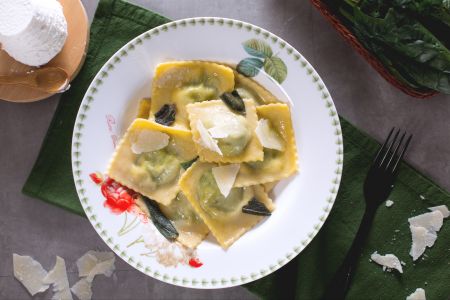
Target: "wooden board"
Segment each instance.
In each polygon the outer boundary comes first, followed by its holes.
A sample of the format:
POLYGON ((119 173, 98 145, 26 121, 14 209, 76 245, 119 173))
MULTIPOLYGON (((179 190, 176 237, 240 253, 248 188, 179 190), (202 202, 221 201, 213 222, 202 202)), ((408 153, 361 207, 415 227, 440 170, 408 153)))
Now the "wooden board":
MULTIPOLYGON (((68 37, 62 51, 45 66, 51 66, 60 67, 66 70, 71 80, 76 76, 84 61, 87 49, 89 37, 89 22, 84 8, 80 0, 59 0, 63 7, 64 14, 66 18, 68 26, 68 37)), ((52 95, 31 88, 19 85, 0 85, 0 99, 15 102, 31 102, 47 98, 52 95)), ((0 49, 0 74, 4 75, 23 73, 37 68, 28 66, 14 60, 4 51, 0 49)))

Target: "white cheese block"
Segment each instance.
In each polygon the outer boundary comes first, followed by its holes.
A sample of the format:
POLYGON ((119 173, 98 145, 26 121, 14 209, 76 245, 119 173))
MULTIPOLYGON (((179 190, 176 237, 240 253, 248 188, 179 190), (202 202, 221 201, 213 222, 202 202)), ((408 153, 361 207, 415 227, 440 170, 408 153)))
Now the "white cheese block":
POLYGON ((202 122, 202 121, 198 120, 196 126, 200 136, 200 138, 197 142, 204 147, 219 154, 219 155, 223 155, 223 154, 218 146, 218 142, 211 135, 202 122))
POLYGON ((434 211, 440 211, 442 214, 444 218, 446 218, 450 216, 450 211, 449 211, 447 206, 445 205, 439 205, 441 206, 437 206, 428 208, 429 210, 434 211))
POLYGON ((212 173, 214 177, 218 187, 223 196, 226 197, 228 196, 234 184, 237 174, 238 173, 240 168, 240 164, 228 164, 230 165, 221 166, 212 168, 212 173))
POLYGON ((403 273, 402 266, 401 262, 399 260, 395 255, 391 254, 381 255, 376 252, 375 252, 371 255, 371 259, 378 264, 382 266, 384 267, 382 268, 394 269, 398 270, 401 273, 403 273))
POLYGON ((137 136, 134 142, 131 147, 132 152, 136 154, 140 154, 146 152, 150 152, 159 150, 165 148, 169 143, 170 136, 166 134, 161 132, 150 130, 142 130, 137 136))
POLYGON ((53 269, 43 279, 44 283, 48 284, 52 284, 54 293, 51 299, 58 300, 62 299, 67 300, 73 300, 71 293, 68 280, 65 262, 61 257, 57 256, 55 265, 53 269))
POLYGON ((407 296, 406 300, 426 300, 425 290, 421 288, 417 288, 413 293, 408 296, 407 296))
POLYGON ((49 284, 44 283, 43 279, 47 274, 46 270, 41 266, 41 264, 29 256, 21 256, 14 253, 13 256, 13 264, 14 274, 15 278, 19 280, 24 286, 32 296, 40 292, 47 290, 49 286, 49 284))
POLYGON ((3 48, 11 57, 20 62, 32 66, 40 66, 47 63, 61 51, 65 43, 67 36, 67 23, 63 13, 61 4, 55 0, 0 0, 0 42, 3 48))
POLYGON ((443 224, 443 214, 438 210, 436 210, 431 212, 422 214, 408 219, 408 221, 411 226, 422 227, 426 228, 428 231, 432 231, 436 232, 439 231, 443 224))
POLYGON ((92 282, 89 282, 86 278, 82 278, 71 287, 71 291, 76 295, 79 300, 91 300, 92 296, 92 282))
POLYGON ((268 120, 266 119, 260 119, 258 122, 255 132, 259 140, 263 147, 276 150, 283 151, 284 149, 284 141, 270 128, 270 124, 268 120))

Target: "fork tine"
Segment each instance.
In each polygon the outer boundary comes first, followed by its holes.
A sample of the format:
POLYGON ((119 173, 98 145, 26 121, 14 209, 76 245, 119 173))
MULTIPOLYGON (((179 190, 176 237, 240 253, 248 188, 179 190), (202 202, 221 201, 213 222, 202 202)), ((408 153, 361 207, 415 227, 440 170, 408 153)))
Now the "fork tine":
POLYGON ((412 133, 408 138, 402 151, 396 161, 395 164, 392 169, 392 173, 394 173, 396 172, 398 168, 397 168, 399 163, 403 157, 409 146, 411 140, 413 136, 412 133))
POLYGON ((387 145, 395 128, 394 126, 390 131, 385 141, 378 151, 374 159, 373 164, 373 165, 377 165, 379 161, 379 159, 386 148, 387 145))
POLYGON ((387 150, 383 157, 383 158, 379 164, 380 168, 382 166, 385 161, 388 157, 393 146, 396 142, 399 134, 400 132, 400 130, 397 130, 395 135, 387 150))
POLYGON ((390 157, 388 162, 386 166, 386 170, 388 170, 390 166, 392 161, 398 156, 398 152, 400 147, 401 146, 404 139, 406 135, 406 130, 401 137, 395 148, 395 150, 392 150, 394 151, 390 153, 390 157))

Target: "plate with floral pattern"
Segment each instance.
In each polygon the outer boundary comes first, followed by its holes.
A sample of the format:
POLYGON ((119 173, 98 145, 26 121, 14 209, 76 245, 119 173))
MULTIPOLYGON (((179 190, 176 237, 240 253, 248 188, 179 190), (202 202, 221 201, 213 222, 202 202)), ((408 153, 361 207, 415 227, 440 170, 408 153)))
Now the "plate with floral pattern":
POLYGON ((139 271, 167 283, 186 287, 211 289, 235 286, 256 280, 277 270, 294 258, 310 243, 325 221, 335 201, 341 178, 343 157, 343 146, 339 118, 331 97, 323 81, 308 61, 296 50, 281 38, 259 27, 240 21, 221 18, 192 18, 171 22, 148 31, 136 37, 114 54, 96 75, 85 95, 79 110, 74 128, 72 148, 72 167, 79 198, 88 218, 99 235, 115 253, 139 271), (149 96, 155 68, 159 63, 176 60, 192 60, 213 61, 238 66, 239 72, 254 79, 282 101, 289 103, 296 140, 300 170, 296 175, 278 184, 271 194, 277 208, 271 215, 248 232, 228 249, 224 251, 210 235, 193 251, 165 240, 150 221, 136 208, 133 192, 102 175, 106 171, 110 159, 119 140, 135 117, 139 99, 149 96))

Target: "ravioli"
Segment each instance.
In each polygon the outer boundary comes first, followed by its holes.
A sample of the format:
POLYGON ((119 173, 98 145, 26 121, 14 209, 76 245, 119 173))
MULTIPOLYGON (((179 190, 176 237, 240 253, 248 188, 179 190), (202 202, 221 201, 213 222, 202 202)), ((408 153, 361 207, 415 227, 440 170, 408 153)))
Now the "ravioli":
POLYGON ((236 163, 254 161, 262 161, 263 157, 263 152, 262 147, 255 133, 257 122, 256 108, 252 100, 244 99, 246 112, 244 116, 229 109, 227 105, 221 100, 214 100, 200 103, 190 104, 187 107, 193 138, 201 161, 213 162, 236 163), (209 143, 205 143, 205 135, 209 136, 209 143))
POLYGON ((261 105, 280 102, 272 93, 271 93, 257 82, 241 74, 234 70, 235 82, 235 88, 242 98, 250 99, 254 101, 256 105, 261 105))
POLYGON ((268 120, 274 133, 279 136, 284 143, 284 150, 279 150, 264 148, 264 157, 263 161, 242 163, 241 167, 236 179, 235 186, 249 186, 257 184, 263 184, 276 181, 293 175, 298 169, 298 161, 296 145, 294 133, 292 125, 289 107, 285 104, 277 103, 275 104, 263 105, 256 108, 258 116, 260 120, 268 120))
MULTIPOLYGON (((189 248, 195 249, 208 234, 209 230, 202 220, 197 214, 182 192, 179 192, 169 205, 159 205, 159 207, 166 218, 167 218, 173 223, 179 234, 177 239, 180 243, 189 248)), ((136 202, 139 208, 150 218, 150 214, 147 207, 140 196, 136 202)))
POLYGON ((221 246, 225 249, 229 247, 246 232, 264 218, 256 215, 247 214, 242 212, 242 208, 254 197, 261 202, 271 211, 274 209, 274 204, 264 191, 263 187, 259 186, 253 186, 233 188, 226 198, 221 194, 216 182, 212 173, 212 168, 218 166, 216 163, 196 162, 184 173, 180 180, 180 188, 199 216, 201 217, 221 246))
POLYGON ((152 103, 150 113, 150 119, 153 120, 155 115, 161 108, 165 104, 176 104, 176 116, 173 126, 185 129, 189 129, 189 124, 185 107, 190 103, 199 102, 216 99, 225 92, 231 92, 234 88, 234 77, 233 70, 226 66, 210 62, 194 61, 178 61, 159 64, 156 68, 152 86, 152 103))
POLYGON ((192 136, 190 131, 177 129, 165 126, 143 119, 136 119, 130 126, 116 149, 109 166, 107 173, 109 177, 129 188, 162 204, 167 205, 175 198, 179 191, 178 181, 184 170, 181 164, 191 160, 197 156, 196 150, 192 145, 192 136))

